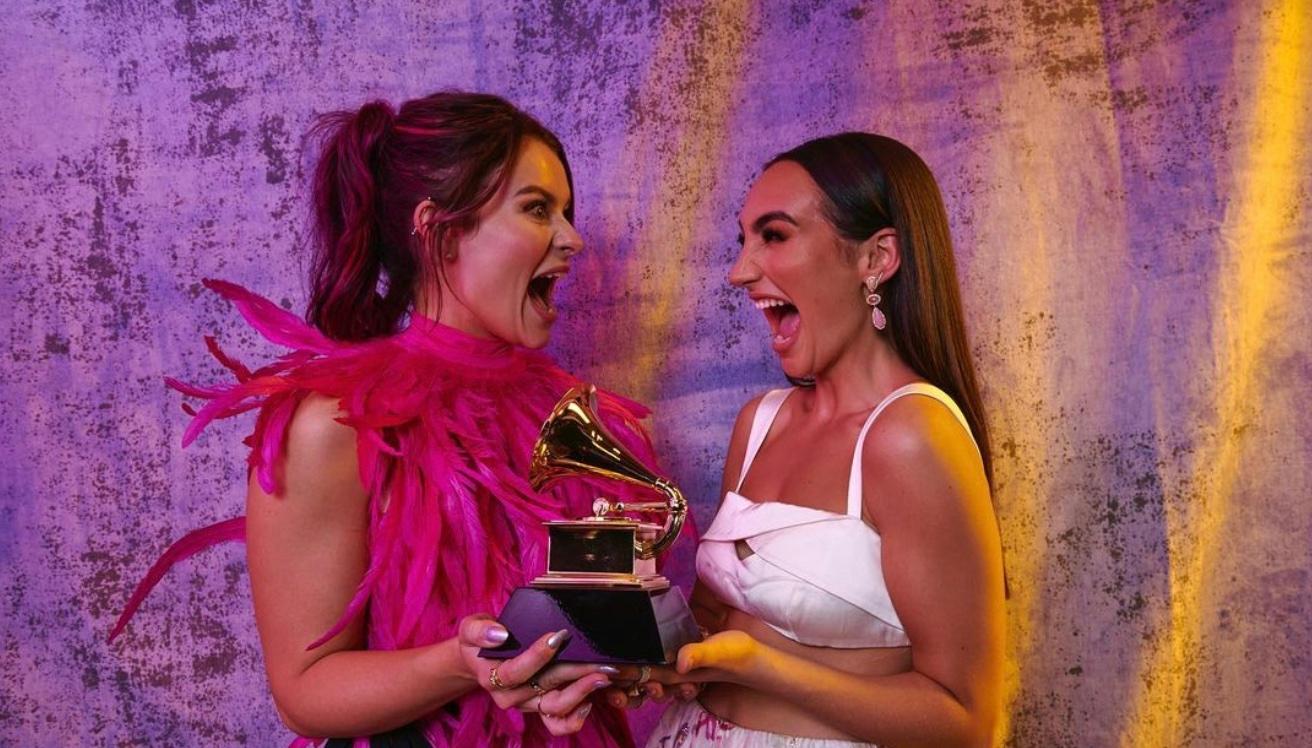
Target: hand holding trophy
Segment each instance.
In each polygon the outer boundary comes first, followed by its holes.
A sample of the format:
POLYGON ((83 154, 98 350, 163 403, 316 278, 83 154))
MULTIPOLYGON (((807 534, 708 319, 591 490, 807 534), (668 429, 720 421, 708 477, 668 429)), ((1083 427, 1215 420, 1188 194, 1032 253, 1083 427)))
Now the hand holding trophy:
POLYGON ((557 661, 623 664, 672 664, 680 647, 702 637, 680 590, 656 572, 655 557, 677 539, 687 513, 687 504, 679 489, 644 466, 607 431, 596 414, 595 387, 582 384, 566 393, 543 425, 534 448, 529 480, 536 491, 559 479, 577 476, 605 477, 653 489, 665 495, 665 502, 624 503, 604 498, 594 500, 592 517, 547 522, 549 542, 547 571, 528 586, 515 590, 498 619, 511 633, 505 644, 481 650, 480 656, 492 659, 512 658, 545 633, 566 629, 572 634, 557 661), (623 516, 626 511, 666 511, 664 527, 623 516))

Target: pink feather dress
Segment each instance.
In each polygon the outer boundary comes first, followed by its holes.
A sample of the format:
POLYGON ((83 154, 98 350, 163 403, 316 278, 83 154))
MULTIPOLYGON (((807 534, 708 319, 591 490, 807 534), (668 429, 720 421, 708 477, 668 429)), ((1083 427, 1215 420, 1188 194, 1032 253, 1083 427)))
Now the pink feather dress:
MULTIPOLYGON (((397 335, 360 342, 334 342, 290 312, 238 286, 210 280, 205 284, 235 304, 247 321, 268 340, 292 350, 273 363, 253 372, 231 358, 207 337, 210 352, 235 375, 236 382, 204 388, 168 379, 173 388, 205 402, 184 434, 185 447, 212 421, 258 409, 254 431, 247 439, 250 467, 267 493, 280 494, 277 476, 290 422, 299 404, 313 392, 340 400, 345 423, 356 429, 360 477, 369 494, 368 568, 355 595, 336 624, 310 646, 318 646, 364 614, 369 649, 392 650, 423 646, 456 636, 458 623, 466 614, 499 612, 512 591, 545 570, 546 536, 542 521, 589 514, 593 498, 602 493, 631 499, 641 489, 583 479, 559 482, 549 492, 532 491, 526 479, 532 444, 543 420, 563 393, 579 382, 542 354, 468 335, 418 315, 397 335)), ((483 690, 475 690, 421 720, 417 726, 435 748, 474 746, 613 746, 633 743, 624 716, 602 702, 596 704, 582 732, 566 738, 552 738, 537 716, 498 708, 483 690)), ((243 516, 190 533, 167 551, 142 580, 110 637, 117 636, 149 591, 171 565, 213 544, 245 538, 243 516)), ((656 465, 652 448, 638 421, 649 412, 641 405, 611 394, 599 393, 600 415, 611 431, 647 465, 656 465)), ((298 737, 292 746, 316 745, 316 740, 298 737)), ((367 738, 356 738, 356 746, 368 746, 367 738)))

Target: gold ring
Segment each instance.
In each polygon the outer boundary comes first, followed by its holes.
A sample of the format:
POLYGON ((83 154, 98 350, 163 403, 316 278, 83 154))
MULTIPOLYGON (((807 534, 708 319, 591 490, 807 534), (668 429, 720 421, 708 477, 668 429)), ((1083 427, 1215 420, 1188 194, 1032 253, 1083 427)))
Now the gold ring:
POLYGON ((492 667, 489 673, 489 683, 494 689, 501 690, 508 690, 510 687, 501 680, 498 674, 498 670, 500 663, 492 667))
POLYGON ((542 686, 534 679, 529 680, 529 686, 533 689, 536 695, 540 697, 547 692, 542 686))
POLYGON ((639 686, 646 683, 651 678, 651 667, 647 665, 642 665, 640 668, 639 677, 636 683, 639 686))
POLYGON ((629 698, 640 698, 644 696, 644 692, 641 685, 634 684, 636 685, 630 687, 626 693, 629 698))

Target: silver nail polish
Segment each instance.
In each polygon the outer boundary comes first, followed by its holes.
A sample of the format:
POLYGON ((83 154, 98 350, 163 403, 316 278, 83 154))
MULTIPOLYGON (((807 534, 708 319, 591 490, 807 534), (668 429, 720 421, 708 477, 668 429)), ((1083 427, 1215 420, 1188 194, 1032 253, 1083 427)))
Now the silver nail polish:
POLYGON ((549 648, 553 649, 557 649, 564 645, 569 639, 571 635, 568 629, 563 629, 550 636, 546 643, 549 648))
POLYGON ((509 636, 509 632, 505 629, 500 627, 491 627, 485 631, 485 638, 489 641, 495 644, 501 644, 508 640, 509 636))
POLYGON ((598 668, 598 671, 609 676, 614 676, 620 674, 620 670, 618 668, 608 665, 603 665, 598 668))

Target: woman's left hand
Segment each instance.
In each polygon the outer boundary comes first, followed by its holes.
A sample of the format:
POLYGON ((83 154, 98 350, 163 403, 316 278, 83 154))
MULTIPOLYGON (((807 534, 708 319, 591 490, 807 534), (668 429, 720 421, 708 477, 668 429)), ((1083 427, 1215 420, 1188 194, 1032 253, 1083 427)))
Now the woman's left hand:
POLYGON ((517 707, 520 711, 537 713, 551 734, 557 736, 569 735, 580 731, 593 706, 589 698, 595 692, 606 685, 609 681, 596 681, 586 678, 581 678, 565 686, 544 690, 517 707))
POLYGON ((489 616, 480 614, 466 617, 460 624, 458 642, 465 665, 477 684, 488 692, 498 707, 538 713, 550 733, 559 737, 580 731, 593 706, 588 698, 598 690, 610 684, 610 675, 619 672, 614 667, 568 663, 552 664, 558 652, 568 640, 568 631, 545 634, 515 657, 502 661, 487 660, 478 656, 480 647, 493 646, 506 640, 505 628, 489 616))

